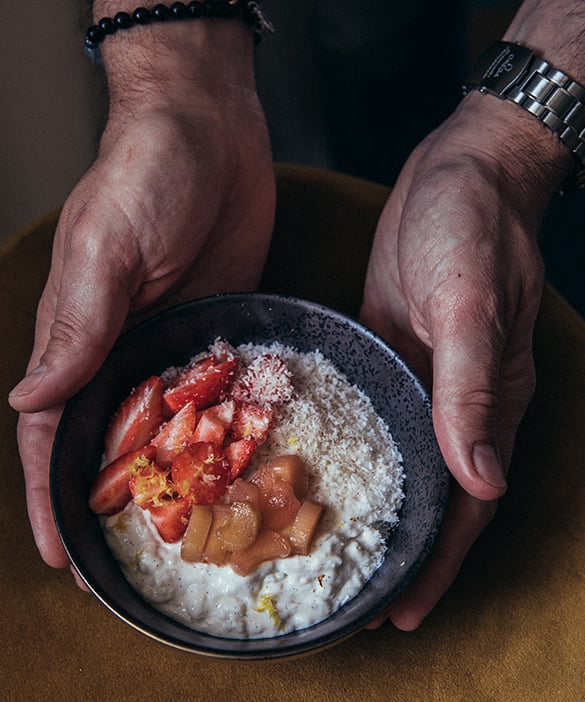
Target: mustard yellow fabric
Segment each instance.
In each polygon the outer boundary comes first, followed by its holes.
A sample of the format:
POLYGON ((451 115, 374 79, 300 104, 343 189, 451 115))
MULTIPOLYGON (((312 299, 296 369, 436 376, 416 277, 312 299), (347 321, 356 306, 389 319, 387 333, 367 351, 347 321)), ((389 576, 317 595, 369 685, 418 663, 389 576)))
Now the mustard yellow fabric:
MULTIPOLYGON (((535 333, 538 389, 520 431, 507 494, 495 520, 473 549, 455 585, 416 633, 400 633, 387 624, 375 632, 363 632, 327 651, 300 659, 273 663, 247 663, 212 660, 170 649, 130 629, 90 595, 77 589, 69 573, 52 570, 43 564, 35 548, 26 515, 24 485, 15 437, 16 416, 4 399, 22 374, 31 348, 35 308, 49 267, 51 244, 57 216, 55 211, 12 238, 0 250, 0 451, 2 478, 0 518, 0 691, 6 702, 36 702, 102 700, 109 702, 224 701, 340 702, 358 700, 389 702, 577 702, 585 699, 585 323, 550 287, 546 289, 535 333)), ((278 168, 279 198, 275 239, 263 285, 264 289, 298 294, 356 314, 374 222, 388 193, 382 187, 335 174, 302 168, 278 168)))

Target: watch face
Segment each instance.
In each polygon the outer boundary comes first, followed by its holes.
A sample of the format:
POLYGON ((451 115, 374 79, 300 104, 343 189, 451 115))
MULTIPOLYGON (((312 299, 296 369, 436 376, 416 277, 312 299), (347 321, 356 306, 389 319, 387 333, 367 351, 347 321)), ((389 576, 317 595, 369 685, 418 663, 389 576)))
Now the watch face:
POLYGON ((497 42, 481 55, 467 84, 469 88, 478 87, 482 90, 498 95, 502 95, 513 86, 526 69, 533 57, 533 53, 528 49, 517 44, 506 42, 497 42))

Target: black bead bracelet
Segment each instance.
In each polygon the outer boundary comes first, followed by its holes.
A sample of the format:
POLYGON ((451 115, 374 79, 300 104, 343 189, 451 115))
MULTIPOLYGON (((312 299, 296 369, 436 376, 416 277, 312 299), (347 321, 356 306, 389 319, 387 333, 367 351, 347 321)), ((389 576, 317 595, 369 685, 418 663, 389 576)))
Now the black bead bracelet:
POLYGON ((188 3, 175 2, 170 5, 158 4, 151 9, 139 7, 131 12, 118 12, 113 18, 107 17, 100 19, 98 23, 89 27, 85 37, 85 51, 96 63, 100 63, 99 46, 106 38, 120 30, 130 29, 134 26, 165 22, 169 20, 197 19, 210 18, 240 18, 251 28, 256 42, 260 41, 264 31, 273 31, 272 25, 266 16, 258 2, 252 2, 244 0, 194 0, 188 3))

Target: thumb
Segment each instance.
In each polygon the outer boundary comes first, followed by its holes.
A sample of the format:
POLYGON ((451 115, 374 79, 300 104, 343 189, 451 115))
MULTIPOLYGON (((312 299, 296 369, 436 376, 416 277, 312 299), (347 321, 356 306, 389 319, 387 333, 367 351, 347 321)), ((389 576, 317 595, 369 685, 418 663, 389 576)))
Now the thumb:
POLYGON ((441 330, 434 341, 433 360, 433 421, 438 442, 448 467, 457 481, 467 493, 481 500, 493 500, 503 496, 507 487, 498 438, 499 392, 500 369, 504 350, 504 343, 496 333, 482 333, 477 325, 456 332, 452 329, 441 330))
POLYGON ((121 330, 129 308, 129 295, 113 280, 111 275, 104 276, 99 269, 88 266, 82 274, 68 277, 66 268, 61 276, 62 286, 55 296, 52 292, 52 280, 48 281, 38 309, 35 345, 27 374, 10 393, 9 402, 16 411, 28 413, 40 411, 63 403, 88 382, 98 370, 121 330))

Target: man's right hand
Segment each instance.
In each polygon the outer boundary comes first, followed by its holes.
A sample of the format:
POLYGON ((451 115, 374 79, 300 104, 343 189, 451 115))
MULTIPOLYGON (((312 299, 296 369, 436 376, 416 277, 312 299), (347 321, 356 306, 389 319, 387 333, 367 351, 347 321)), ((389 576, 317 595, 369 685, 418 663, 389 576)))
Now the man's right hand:
POLYGON ((29 516, 39 551, 48 564, 58 567, 68 564, 52 519, 48 489, 49 459, 53 437, 63 404, 96 373, 126 323, 185 299, 221 292, 253 289, 259 280, 271 236, 275 202, 274 178, 267 129, 254 87, 251 32, 238 20, 215 20, 208 22, 174 22, 146 28, 139 27, 110 36, 102 46, 110 96, 109 116, 97 159, 70 196, 64 208, 56 232, 50 273, 38 310, 34 346, 26 377, 10 395, 11 406, 20 412, 19 443, 25 475, 29 516))

